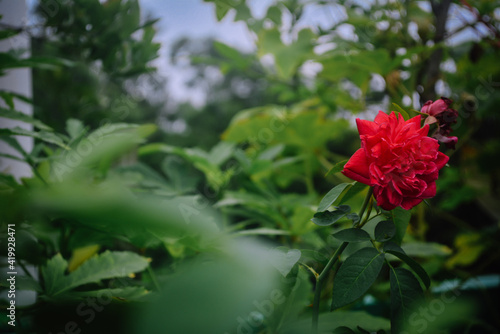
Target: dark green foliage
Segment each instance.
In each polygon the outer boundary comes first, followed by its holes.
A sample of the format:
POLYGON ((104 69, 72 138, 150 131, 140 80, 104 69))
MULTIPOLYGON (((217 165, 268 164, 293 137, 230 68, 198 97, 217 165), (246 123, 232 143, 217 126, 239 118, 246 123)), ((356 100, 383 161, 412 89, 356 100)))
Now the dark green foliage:
MULTIPOLYGON (((452 4, 459 14, 472 13, 489 34, 478 41, 449 43, 456 31, 439 37, 438 30, 449 21, 436 19, 444 7, 436 6, 428 13, 419 1, 376 3, 364 6, 358 2, 276 0, 261 18, 254 17, 247 1, 210 0, 217 20, 234 20, 246 25, 255 39, 256 51, 244 53, 219 41, 179 39, 171 51, 173 65, 180 54, 188 54, 192 71, 191 88, 208 87, 206 104, 198 108, 187 103, 164 107, 163 81, 151 64, 160 47, 154 40, 156 19, 145 19, 136 0, 58 1, 58 12, 49 13, 52 1, 44 0, 36 7, 42 23, 33 33, 31 58, 16 50, 0 53, 0 72, 29 67, 33 69, 34 99, 1 90, 0 117, 33 125, 32 130, 0 127, 0 139, 17 153, 0 152, 0 156, 29 164, 34 176, 17 180, 2 169, 0 175, 0 244, 8 245, 8 224, 15 224, 17 290, 37 292, 34 303, 18 308, 16 329, 27 332, 58 332, 81 329, 83 333, 310 333, 313 293, 321 280, 318 329, 326 333, 434 332, 457 324, 474 332, 498 327, 494 290, 476 291, 469 278, 498 274, 498 215, 499 169, 495 159, 498 148, 498 111, 500 74, 498 40, 498 1, 469 1, 472 10, 462 3, 452 4), (438 176, 437 196, 407 212, 399 207, 389 212, 380 209, 374 200, 363 202, 369 186, 350 180, 340 173, 348 158, 361 146, 353 121, 355 117, 370 118, 370 113, 354 115, 361 111, 392 108, 406 119, 419 113, 410 107, 437 97, 436 87, 442 87, 460 114, 451 134, 460 137, 455 152, 442 150, 452 158, 438 176), (322 12, 341 9, 346 18, 304 29, 304 23, 313 7, 322 12), (413 327, 410 319, 421 320, 420 307, 429 309, 444 297, 455 300, 433 321, 413 327), (19 102, 34 103, 34 117, 18 113, 19 102), (177 121, 186 123, 186 131, 174 134, 165 124, 177 121), (470 289, 443 290, 443 282, 452 279, 470 289), (351 25, 356 39, 343 38, 341 24, 351 25), (19 136, 34 139, 34 148, 29 152, 20 143, 19 136), (314 77, 304 74, 305 67, 320 64, 314 77), (223 74, 216 82, 207 73, 213 70, 223 74), (267 65, 260 61, 262 56, 275 59, 267 65), (24 273, 23 266, 37 274, 24 273)), ((1 26, 0 39, 13 37, 29 28, 1 26)), ((0 326, 11 330, 3 319, 0 326)))

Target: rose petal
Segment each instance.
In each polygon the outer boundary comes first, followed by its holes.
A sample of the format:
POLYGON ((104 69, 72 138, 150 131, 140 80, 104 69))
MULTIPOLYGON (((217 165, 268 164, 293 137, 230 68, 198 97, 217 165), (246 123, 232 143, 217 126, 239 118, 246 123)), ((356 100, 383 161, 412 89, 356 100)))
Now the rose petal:
POLYGON ((378 124, 379 125, 389 122, 389 115, 382 111, 379 111, 376 117, 375 118, 374 122, 378 124))
POLYGON ((404 198, 401 204, 401 207, 406 210, 409 210, 415 206, 421 203, 423 199, 417 198, 404 198))
POLYGON ((438 152, 437 159, 436 157, 435 162, 437 169, 440 169, 444 167, 449 160, 449 157, 441 152, 438 152))
POLYGON ((390 202, 388 198, 384 188, 380 186, 375 186, 374 189, 374 195, 377 202, 377 205, 385 210, 391 210, 397 207, 399 205, 394 205, 394 204, 390 202))
POLYGON ((419 197, 424 198, 431 198, 435 196, 436 194, 436 186, 435 182, 431 182, 433 183, 428 184, 428 186, 426 189, 419 197))
POLYGON ((366 120, 362 120, 358 118, 356 120, 358 131, 360 135, 373 135, 377 133, 377 125, 373 122, 368 121, 366 120))
POLYGON ((372 185, 370 179, 369 164, 364 149, 358 149, 349 160, 344 167, 342 174, 354 180, 368 185, 372 185))

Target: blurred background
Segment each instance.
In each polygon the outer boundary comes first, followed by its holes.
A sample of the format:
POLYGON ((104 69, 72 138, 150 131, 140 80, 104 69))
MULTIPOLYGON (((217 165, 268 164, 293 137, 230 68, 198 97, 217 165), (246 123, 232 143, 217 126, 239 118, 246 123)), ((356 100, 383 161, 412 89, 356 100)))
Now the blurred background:
MULTIPOLYGON (((425 102, 443 96, 452 99, 459 116, 451 134, 458 137, 457 149, 441 148, 451 159, 439 175, 437 196, 413 209, 402 247, 426 269, 433 282, 425 304, 415 311, 407 333, 498 333, 499 324, 500 109, 500 1, 485 0, 378 1, 334 0, 0 0, 0 211, 2 249, 8 249, 8 223, 16 226, 16 265, 19 269, 17 327, 10 328, 4 315, 0 323, 4 332, 127 333, 307 333, 310 320, 314 277, 310 271, 320 272, 339 243, 330 234, 351 225, 346 218, 325 229, 310 222, 322 197, 337 184, 351 181, 339 173, 329 173, 333 166, 349 158, 360 145, 355 118, 373 120, 378 111, 404 110, 411 117, 416 116, 425 102)), ((390 289, 386 269, 362 300, 330 314, 331 286, 325 289, 319 328, 329 333, 343 325, 356 332, 390 332, 390 289)), ((342 200, 355 210, 360 207, 367 189, 360 185, 342 200)), ((3 312, 9 302, 6 291, 0 295, 3 312)), ((363 246, 349 245, 345 257, 363 246)), ((6 287, 7 266, 2 272, 2 287, 6 287)))

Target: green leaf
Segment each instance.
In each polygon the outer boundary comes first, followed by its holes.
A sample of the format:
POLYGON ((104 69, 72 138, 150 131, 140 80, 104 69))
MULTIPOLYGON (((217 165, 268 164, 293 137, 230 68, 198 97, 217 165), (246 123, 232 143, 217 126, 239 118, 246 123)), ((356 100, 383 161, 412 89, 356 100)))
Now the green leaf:
POLYGON ((28 154, 27 153, 24 149, 19 143, 16 137, 6 137, 8 136, 1 137, 0 135, 0 140, 6 143, 12 148, 14 149, 22 155, 25 159, 28 158, 28 154))
POLYGON ((452 254, 452 250, 448 246, 432 242, 408 242, 403 245, 406 254, 410 256, 419 257, 433 257, 438 256, 443 257, 448 256, 452 254))
POLYGON ((375 228, 375 237, 376 241, 383 242, 390 240, 394 236, 396 232, 396 228, 393 222, 389 220, 385 220, 387 221, 380 221, 375 228))
POLYGON ((277 144, 279 145, 274 145, 268 148, 259 154, 258 159, 259 160, 273 160, 285 149, 285 145, 283 144, 277 144))
POLYGON ((282 21, 282 14, 281 10, 278 6, 274 5, 272 6, 270 6, 267 11, 266 18, 270 19, 276 26, 280 26, 282 21))
POLYGON ((340 208, 334 211, 329 211, 319 212, 315 213, 312 219, 311 219, 316 225, 323 226, 328 226, 333 224, 345 216, 350 212, 345 210, 345 208, 341 208, 341 207, 344 207, 342 206, 338 208, 340 208))
POLYGON ((398 246, 389 242, 388 244, 384 245, 384 252, 394 255, 404 262, 415 272, 425 285, 427 289, 430 287, 431 281, 426 271, 422 267, 421 265, 411 258, 405 254, 404 250, 398 246), (393 246, 386 246, 391 244, 393 246))
POLYGON ((13 36, 18 34, 24 30, 20 29, 14 29, 10 28, 6 29, 5 27, 2 27, 2 29, 0 32, 0 40, 12 37, 13 36))
POLYGON ((62 256, 59 252, 58 254, 51 258, 41 270, 44 284, 45 292, 47 295, 51 295, 56 292, 59 287, 66 285, 64 273, 66 269, 68 264, 66 260, 62 256))
POLYGON ((244 235, 290 235, 290 233, 291 232, 278 229, 266 228, 257 228, 253 229, 243 230, 234 233, 239 236, 244 235))
POLYGON ((407 112, 401 107, 397 104, 396 103, 392 103, 392 104, 396 109, 397 112, 401 114, 402 117, 406 120, 408 120, 410 118, 407 112))
POLYGON ((225 57, 230 61, 225 61, 231 66, 227 68, 229 69, 235 67, 239 69, 243 70, 251 65, 250 61, 245 57, 244 57, 240 51, 225 44, 214 40, 214 48, 221 56, 225 57))
MULTIPOLYGON (((200 149, 194 148, 184 148, 158 143, 152 143, 142 146, 138 151, 139 155, 144 155, 161 152, 164 153, 177 155, 191 162, 195 168, 204 173, 208 183, 215 189, 218 189, 223 186, 228 182, 231 175, 230 172, 223 172, 217 165, 212 162, 208 153, 200 149)), ((214 155, 219 163, 228 157, 223 155, 233 149, 228 147, 231 145, 229 143, 226 145, 222 145, 221 150, 226 151, 221 154, 215 152, 214 155)))
POLYGON ((332 334, 355 334, 357 333, 348 327, 344 326, 340 326, 333 330, 332 334))
POLYGON ((124 288, 104 289, 96 290, 80 292, 71 293, 71 297, 83 298, 86 297, 94 297, 101 298, 104 296, 107 298, 116 298, 121 300, 132 301, 139 300, 149 293, 144 287, 140 286, 129 286, 124 288))
POLYGON ((365 190, 368 185, 364 184, 360 182, 353 182, 353 186, 349 188, 343 196, 340 202, 340 203, 344 203, 352 198, 359 193, 365 190))
POLYGON ((23 122, 34 125, 37 129, 43 130, 52 131, 52 128, 51 128, 40 121, 26 114, 19 111, 4 108, 0 107, 0 117, 8 118, 14 120, 22 121, 23 122))
POLYGON ((285 277, 286 277, 293 267, 300 259, 301 255, 301 251, 297 249, 288 249, 285 247, 278 247, 269 251, 268 258, 271 264, 285 277))
POLYGON ((153 301, 137 309, 137 319, 134 333, 224 333, 237 326, 236 318, 243 316, 246 320, 247 315, 256 310, 255 304, 275 300, 284 301, 286 296, 281 289, 273 290, 277 287, 281 287, 277 279, 276 270, 266 261, 267 253, 261 249, 240 240, 234 240, 235 245, 231 247, 225 247, 209 254, 199 254, 194 261, 184 261, 177 266, 174 274, 169 276, 163 285, 161 294, 153 301), (276 299, 275 294, 269 292, 278 291, 280 299, 276 299), (192 321, 195 314, 197 321, 192 321))
POLYGON ((406 324, 413 311, 412 305, 424 295, 418 281, 411 272, 403 268, 395 268, 391 267, 390 274, 391 298, 391 332, 400 333, 405 322, 406 324))
MULTIPOLYGON (((9 188, 16 189, 20 187, 20 186, 12 175, 8 175, 0 173, 0 190, 2 187, 2 185, 9 188)), ((1 189, 4 190, 6 189, 1 189)))
POLYGON ((356 213, 350 213, 346 215, 346 218, 350 220, 352 220, 353 224, 357 224, 360 220, 360 218, 358 214, 356 213))
POLYGON ((232 7, 229 1, 227 0, 203 0, 206 2, 212 2, 215 4, 216 10, 216 16, 218 21, 221 21, 232 7))
POLYGON ((80 120, 72 118, 71 118, 66 121, 66 131, 69 135, 71 139, 74 139, 79 137, 85 130, 85 128, 83 124, 80 120))
POLYGON ((4 91, 0 91, 0 96, 4 101, 4 102, 10 109, 14 109, 14 96, 8 92, 4 91))
POLYGON ((45 284, 45 291, 48 296, 55 296, 84 284, 93 283, 106 279, 117 277, 125 277, 132 273, 138 272, 144 270, 148 265, 147 259, 132 252, 113 252, 107 251, 97 256, 94 256, 85 262, 69 275, 63 275, 67 267, 67 263, 60 254, 51 259, 43 271, 45 284))
POLYGON ((16 289, 21 290, 29 290, 38 292, 42 292, 43 291, 38 282, 33 279, 32 277, 28 276, 17 276, 16 279, 16 289))
POLYGON ((230 158, 234 151, 235 144, 231 143, 222 141, 216 145, 212 148, 208 156, 209 161, 214 164, 218 166, 222 165, 225 162, 230 158))
POLYGON ((7 128, 0 129, 0 136, 15 136, 15 135, 32 137, 48 143, 54 144, 68 150, 70 149, 59 136, 52 132, 41 131, 37 132, 26 130, 19 127, 13 127, 15 128, 5 129, 7 128))
POLYGON ((325 175, 326 178, 328 175, 337 173, 343 170, 343 169, 345 165, 348 161, 348 159, 344 160, 335 164, 325 175))
POLYGON ((394 223, 396 227, 396 232, 392 240, 397 244, 400 245, 404 237, 408 225, 411 217, 411 212, 404 209, 400 207, 398 207, 390 211, 390 214, 394 223))
POLYGON ((319 205, 317 211, 319 212, 326 211, 339 197, 346 189, 348 189, 353 186, 353 183, 342 183, 333 188, 324 196, 319 205))
POLYGON ((331 309, 334 310, 351 303, 361 296, 366 292, 376 279, 384 263, 384 254, 378 252, 374 247, 367 247, 361 249, 349 256, 341 266, 335 278, 333 289, 333 299, 331 309))
POLYGON ((307 59, 314 56, 312 42, 316 36, 310 29, 303 29, 298 32, 297 39, 287 46, 281 40, 281 34, 278 28, 274 28, 264 30, 259 34, 259 38, 257 44, 259 58, 267 54, 273 54, 275 61, 276 71, 279 77, 288 81, 296 71, 299 66, 307 59))
POLYGON ((337 239, 342 241, 351 242, 361 242, 368 241, 370 240, 370 236, 366 231, 356 228, 348 228, 350 229, 345 229, 334 234, 332 235, 337 239))
POLYGON ((22 162, 25 162, 25 159, 21 157, 20 157, 5 153, 0 153, 0 157, 1 157, 14 160, 22 162))

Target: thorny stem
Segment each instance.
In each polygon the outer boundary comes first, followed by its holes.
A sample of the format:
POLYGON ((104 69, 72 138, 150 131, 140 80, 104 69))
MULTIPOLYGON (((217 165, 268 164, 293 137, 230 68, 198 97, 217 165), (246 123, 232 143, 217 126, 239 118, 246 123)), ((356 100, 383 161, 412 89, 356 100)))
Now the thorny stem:
MULTIPOLYGON (((349 242, 343 242, 335 252, 321 273, 316 278, 316 285, 315 289, 313 305, 312 326, 312 333, 316 334, 318 333, 318 329, 319 309, 321 293, 324 282, 328 276, 329 272, 333 266, 338 260, 340 256, 347 246, 348 246, 349 242)), ((369 208, 366 219, 368 219, 372 206, 371 198, 373 193, 373 188, 370 187, 364 201, 359 213, 360 221, 369 203, 370 203, 369 208)), ((354 227, 358 228, 362 227, 366 222, 362 223, 354 227)))

